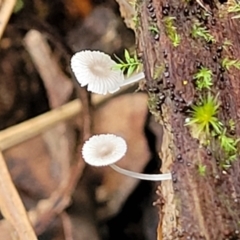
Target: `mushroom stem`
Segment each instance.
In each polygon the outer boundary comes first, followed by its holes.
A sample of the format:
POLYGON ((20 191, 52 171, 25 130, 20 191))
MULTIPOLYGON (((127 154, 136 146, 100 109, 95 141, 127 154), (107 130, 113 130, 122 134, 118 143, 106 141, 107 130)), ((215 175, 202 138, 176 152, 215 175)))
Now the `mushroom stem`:
POLYGON ((116 171, 127 176, 132 177, 138 179, 144 180, 155 181, 171 180, 172 178, 172 177, 171 173, 161 174, 147 174, 139 173, 127 170, 117 166, 118 165, 112 164, 109 166, 116 171))
POLYGON ((124 80, 124 82, 120 85, 123 86, 133 83, 137 82, 145 78, 145 76, 143 72, 139 72, 141 73, 138 73, 124 80))

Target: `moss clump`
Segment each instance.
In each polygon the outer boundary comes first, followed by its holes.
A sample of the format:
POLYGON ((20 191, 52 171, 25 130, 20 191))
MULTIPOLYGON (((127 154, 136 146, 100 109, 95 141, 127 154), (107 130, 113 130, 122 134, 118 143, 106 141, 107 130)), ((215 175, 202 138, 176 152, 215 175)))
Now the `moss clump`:
POLYGON ((128 77, 134 72, 138 72, 139 71, 141 67, 141 63, 138 59, 136 54, 135 53, 133 57, 131 57, 129 51, 126 49, 125 48, 124 55, 125 60, 121 60, 119 57, 115 56, 119 62, 119 63, 116 64, 115 69, 119 69, 123 71, 124 72, 126 72, 128 77))
POLYGON ((196 86, 198 90, 209 89, 209 91, 212 85, 213 85, 212 78, 213 73, 212 72, 210 69, 203 67, 194 75, 194 79, 196 80, 196 86))
POLYGON ((203 177, 206 176, 206 165, 200 164, 198 164, 197 169, 197 170, 199 174, 199 175, 203 177))
POLYGON ((228 11, 230 13, 234 13, 237 14, 232 17, 232 19, 235 19, 240 18, 240 4, 236 2, 234 3, 233 3, 229 6, 228 11))
POLYGON ((177 33, 177 29, 174 25, 174 23, 175 17, 165 17, 163 20, 163 21, 165 25, 165 30, 167 35, 171 41, 174 47, 177 47, 180 43, 181 39, 179 34, 177 33))
POLYGON ((203 38, 205 41, 210 42, 215 42, 215 39, 214 38, 210 33, 205 26, 200 26, 202 25, 198 22, 197 22, 193 25, 192 29, 191 34, 193 38, 203 38))
POLYGON ((191 126, 195 125, 197 133, 193 135, 199 136, 200 132, 204 132, 208 135, 210 134, 210 130, 212 130, 218 134, 220 134, 222 129, 222 125, 217 116, 219 111, 219 107, 220 105, 217 99, 217 97, 214 98, 211 94, 208 94, 207 97, 201 99, 199 103, 190 107, 192 108, 190 112, 190 117, 186 124, 186 125, 191 126))
POLYGON ((232 67, 234 67, 240 70, 240 60, 232 60, 226 57, 226 58, 223 59, 222 63, 222 67, 223 67, 228 70, 232 67))

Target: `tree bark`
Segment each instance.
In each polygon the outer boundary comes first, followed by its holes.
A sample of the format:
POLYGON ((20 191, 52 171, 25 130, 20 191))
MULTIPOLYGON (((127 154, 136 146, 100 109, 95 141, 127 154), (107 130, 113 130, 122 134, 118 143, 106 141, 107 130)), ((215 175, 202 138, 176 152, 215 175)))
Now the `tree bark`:
POLYGON ((163 182, 159 188, 159 218, 158 239, 198 239, 215 240, 240 239, 240 174, 239 148, 237 145, 237 156, 229 168, 223 168, 221 164, 224 160, 224 154, 219 143, 219 136, 208 136, 208 143, 203 143, 199 137, 193 137, 190 126, 186 126, 186 119, 190 117, 191 107, 202 97, 209 93, 216 97, 220 105, 217 117, 223 125, 222 129, 226 129, 226 134, 236 140, 240 135, 239 119, 240 115, 240 90, 239 69, 232 67, 223 70, 222 61, 227 58, 236 60, 240 59, 240 19, 231 18, 237 13, 229 13, 229 6, 237 3, 233 0, 223 4, 216 0, 209 1, 185 0, 140 0, 135 4, 138 13, 136 26, 138 55, 142 58, 146 79, 146 87, 149 93, 149 103, 151 112, 155 115, 157 120, 164 126, 164 133, 160 156, 162 160, 162 172, 172 172, 173 181, 163 182), (210 89, 197 90, 194 76, 202 66, 211 70, 213 84, 210 89), (197 21, 215 40, 209 41, 201 37, 193 37, 192 30, 197 21), (174 42, 167 28, 166 23, 172 16, 172 23, 180 39, 179 44, 174 47, 174 42), (229 121, 235 121, 234 129, 230 129, 229 121), (204 166, 204 174, 200 173, 199 166, 204 166), (233 44, 225 44, 229 41, 233 44))

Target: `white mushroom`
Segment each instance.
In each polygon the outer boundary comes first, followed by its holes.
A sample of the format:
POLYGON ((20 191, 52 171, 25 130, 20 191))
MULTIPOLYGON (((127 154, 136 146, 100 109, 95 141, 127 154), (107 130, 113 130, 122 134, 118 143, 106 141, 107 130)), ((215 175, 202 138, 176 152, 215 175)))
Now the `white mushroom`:
POLYGON ((113 134, 101 134, 99 135, 95 135, 85 142, 82 149, 82 153, 84 161, 87 163, 94 166, 104 166, 109 165, 116 171, 122 174, 135 178, 143 180, 159 181, 172 179, 171 173, 161 174, 146 174, 138 173, 120 168, 120 167, 115 165, 114 163, 120 160, 125 154, 127 150, 127 145, 124 139, 120 137, 113 134))
POLYGON ((95 135, 85 142, 82 149, 82 154, 85 161, 87 163, 94 166, 104 166, 112 164, 116 162, 122 158, 125 154, 127 150, 127 146, 125 140, 122 138, 113 134, 103 134, 99 135, 95 135))
POLYGON ((125 80, 123 72, 115 67, 117 63, 113 60, 112 60, 110 56, 102 52, 98 51, 85 50, 76 53, 72 56, 70 66, 71 64, 71 68, 75 75, 77 80, 82 87, 88 85, 87 90, 94 93, 103 94, 112 93, 118 91, 120 87, 128 84, 136 82, 144 78, 144 73, 142 72, 135 75, 125 80))

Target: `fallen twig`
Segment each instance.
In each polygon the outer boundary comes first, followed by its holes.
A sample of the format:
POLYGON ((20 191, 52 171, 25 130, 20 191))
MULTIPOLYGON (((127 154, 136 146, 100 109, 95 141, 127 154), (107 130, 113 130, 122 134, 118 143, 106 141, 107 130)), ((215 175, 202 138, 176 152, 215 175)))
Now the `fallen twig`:
POLYGON ((61 217, 64 233, 65 240, 73 240, 72 229, 71 221, 68 214, 65 211, 61 213, 61 217))
POLYGON ((37 240, 37 238, 33 230, 22 202, 19 196, 13 183, 7 168, 2 152, 0 152, 0 208, 2 213, 6 220, 10 222, 10 223, 14 228, 20 240, 37 240))
POLYGON ((75 116, 80 113, 81 109, 81 104, 79 100, 75 100, 62 106, 51 111, 36 117, 14 126, 8 128, 4 130, 0 131, 0 149, 5 150, 15 145, 25 141, 45 131, 58 123, 74 117, 75 116))
MULTIPOLYGON (((16 145, 21 143, 38 135, 49 129, 58 123, 65 121, 74 117, 80 114, 82 108, 81 103, 78 99, 76 99, 62 106, 52 110, 48 112, 26 121, 8 128, 4 130, 0 131, 0 149, 5 150, 16 145)), ((93 104, 96 105, 103 103, 114 96, 109 95, 103 96, 97 95, 93 97, 93 104)), ((125 88, 123 91, 127 89, 125 88)))
POLYGON ((16 0, 5 0, 4 2, 0 1, 1 5, 0 8, 0 40, 2 36, 6 26, 10 17, 14 7, 16 3, 16 0))

